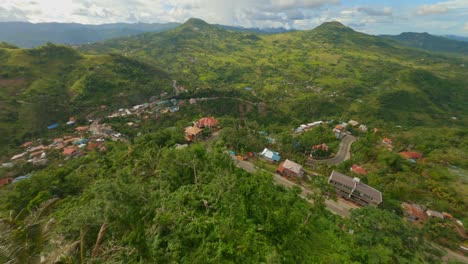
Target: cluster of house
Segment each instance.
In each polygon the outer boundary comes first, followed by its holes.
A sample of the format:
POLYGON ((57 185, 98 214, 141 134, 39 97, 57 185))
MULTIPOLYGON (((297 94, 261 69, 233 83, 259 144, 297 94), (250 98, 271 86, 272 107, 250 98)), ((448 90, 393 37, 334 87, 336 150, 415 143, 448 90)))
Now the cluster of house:
POLYGON ((325 122, 321 121, 317 121, 310 123, 306 124, 302 124, 293 131, 297 134, 299 134, 309 130, 310 129, 321 125, 325 122))
MULTIPOLYGON (((286 161, 280 163, 276 171, 279 174, 285 177, 290 177, 294 179, 297 178, 302 178, 304 174, 304 170, 302 166, 288 159, 284 160, 286 161)), ((261 152, 260 151, 259 156, 264 159, 270 162, 275 163, 280 162, 281 160, 281 155, 277 152, 266 148, 261 152)))
POLYGON ((185 138, 187 142, 192 142, 197 141, 200 137, 202 133, 203 129, 212 129, 219 128, 220 126, 219 122, 213 117, 204 117, 202 118, 196 122, 194 122, 193 126, 187 127, 185 129, 185 138))
POLYGON ((349 125, 353 127, 357 127, 360 131, 365 133, 366 132, 368 131, 368 127, 366 125, 362 124, 361 125, 358 121, 352 120, 351 120, 346 123, 347 122, 342 122, 342 123, 335 126, 332 131, 337 139, 341 139, 342 138, 348 134, 350 134, 350 132, 348 131, 346 131, 346 127, 349 125))
POLYGON ((145 103, 136 105, 129 109, 125 108, 122 108, 115 112, 107 116, 107 118, 125 117, 133 115, 139 116, 147 114, 160 113, 167 113, 172 112, 170 113, 176 112, 180 110, 180 106, 184 104, 185 102, 175 99, 165 100, 158 100, 152 97, 149 103, 145 103))
MULTIPOLYGON (((33 142, 29 141, 21 145, 21 147, 25 149, 22 153, 14 155, 10 160, 13 162, 23 161, 27 161, 27 162, 37 166, 42 166, 46 165, 48 161, 46 151, 46 150, 50 147, 41 145, 35 146, 33 146, 33 142)), ((3 166, 7 167, 12 165, 8 164, 3 164, 3 166)))
POLYGON ((402 207, 404 215, 409 221, 414 223, 423 224, 430 218, 435 218, 443 220, 444 219, 453 222, 457 233, 464 238, 468 238, 465 231, 463 224, 460 220, 454 218, 451 214, 444 212, 440 212, 428 209, 422 205, 416 204, 406 203, 402 203, 402 207))

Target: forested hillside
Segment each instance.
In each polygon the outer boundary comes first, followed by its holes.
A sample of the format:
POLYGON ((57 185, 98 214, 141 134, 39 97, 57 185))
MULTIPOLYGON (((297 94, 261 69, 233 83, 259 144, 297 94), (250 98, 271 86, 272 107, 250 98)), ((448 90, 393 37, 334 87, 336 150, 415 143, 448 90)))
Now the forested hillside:
POLYGON ((82 51, 95 53, 110 52, 118 52, 127 56, 162 65, 182 82, 193 87, 207 87, 219 90, 225 90, 229 88, 242 89, 247 86, 254 88, 255 94, 260 99, 276 104, 291 118, 309 116, 329 116, 337 113, 374 119, 408 125, 420 125, 434 123, 445 123, 451 116, 464 117, 467 111, 463 104, 468 98, 465 60, 437 55, 404 48, 384 39, 356 32, 336 22, 325 23, 313 30, 271 35, 259 35, 226 31, 196 19, 191 19, 180 27, 174 30, 156 34, 147 34, 83 47, 82 51))
POLYGON ((4 44, 0 48, 0 101, 0 132, 2 136, 0 140, 3 152, 28 138, 39 135, 46 130, 48 125, 58 122, 63 124, 69 117, 80 113, 84 119, 86 113, 95 112, 101 105, 110 106, 126 106, 162 92, 171 88, 171 83, 167 73, 153 66, 128 58, 118 55, 84 55, 68 47, 49 44, 35 49, 20 49, 4 44))

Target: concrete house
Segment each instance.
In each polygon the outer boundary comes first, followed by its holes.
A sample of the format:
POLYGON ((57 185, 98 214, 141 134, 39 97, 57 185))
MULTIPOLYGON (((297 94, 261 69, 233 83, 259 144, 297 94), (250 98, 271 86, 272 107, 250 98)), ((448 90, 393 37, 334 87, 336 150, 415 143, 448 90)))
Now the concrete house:
POLYGON ((304 173, 303 167, 300 165, 294 162, 287 159, 285 161, 280 164, 277 170, 278 173, 283 176, 296 177, 302 177, 304 173))
POLYGON ((337 194, 347 199, 354 201, 360 205, 367 206, 374 206, 376 207, 383 201, 381 192, 363 183, 361 183, 359 178, 352 178, 339 172, 333 171, 330 176, 328 182, 330 184, 335 188, 337 194))

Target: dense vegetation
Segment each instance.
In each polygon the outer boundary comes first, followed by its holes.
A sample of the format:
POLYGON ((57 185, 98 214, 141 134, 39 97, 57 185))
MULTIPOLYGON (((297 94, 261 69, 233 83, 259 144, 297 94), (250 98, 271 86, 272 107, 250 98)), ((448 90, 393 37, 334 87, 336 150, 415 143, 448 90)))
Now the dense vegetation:
POLYGON ((87 124, 88 117, 97 118, 125 136, 126 142, 105 142, 106 151, 91 151, 77 158, 64 158, 58 150, 48 150, 49 163, 44 169, 19 160, 14 167, 0 167, 0 174, 11 177, 32 173, 32 177, 0 188, 0 262, 37 263, 42 257, 47 262, 72 263, 167 263, 439 263, 443 254, 432 247, 435 243, 454 250, 464 241, 455 231, 452 222, 432 219, 420 228, 403 220, 401 202, 417 203, 432 209, 449 213, 467 225, 468 178, 467 86, 466 60, 402 47, 389 40, 356 32, 336 22, 327 23, 313 30, 270 35, 228 31, 192 18, 185 24, 173 30, 156 34, 150 33, 87 46, 78 50, 50 44, 36 49, 20 49, 5 43, 0 43, 0 141, 2 162, 20 151, 18 146, 26 140, 49 142, 55 137, 75 133, 73 127, 60 126, 57 130, 47 131, 46 126, 57 121, 62 124, 75 115, 79 124, 87 124), (348 174, 382 191, 384 200, 380 208, 353 209, 349 218, 342 218, 325 210, 324 193, 330 193, 325 177, 333 170, 348 174), (282 156, 302 164, 310 174, 300 182, 315 192, 310 203, 299 197, 300 189, 287 190, 274 184, 271 173, 278 167, 255 158, 251 161, 263 169, 251 174, 237 168, 227 153, 231 149, 241 156, 251 152, 260 152, 265 146, 280 152, 282 156), (312 147, 325 142, 330 150, 314 157, 324 158, 337 152, 340 142, 331 131, 335 125, 354 119, 368 126, 368 132, 350 126, 346 129, 359 139, 352 145, 351 159, 337 165, 309 167, 307 161, 312 147), (181 110, 171 113, 154 112, 115 118, 105 117, 119 109, 146 102, 164 92, 164 98, 177 98, 181 110), (224 128, 212 137, 209 129, 202 133, 201 142, 179 150, 174 145, 185 143, 184 129, 203 116, 215 116, 224 128), (300 134, 293 133, 295 127, 319 120, 327 122, 300 134), (419 151, 424 157, 414 162, 401 158, 398 151, 419 151), (349 171, 354 163, 368 170, 367 176, 349 171), (384 136, 393 139, 392 149, 381 143, 384 136), (187 91, 176 93, 172 78, 187 91))
POLYGON ((66 162, 61 168, 52 166, 19 183, 10 192, 1 192, 2 211, 11 210, 11 216, 3 215, 6 221, 1 222, 2 249, 0 253, 0 259, 4 261, 11 259, 16 263, 32 263, 42 255, 49 261, 86 262, 107 262, 122 261, 126 263, 157 262, 204 263, 210 262, 249 263, 267 262, 271 263, 352 262, 409 262, 414 263, 435 261, 435 256, 424 252, 429 247, 421 239, 421 233, 394 215, 378 209, 362 209, 354 212, 349 220, 344 220, 326 211, 320 197, 311 206, 293 192, 273 184, 270 174, 260 172, 252 175, 236 168, 229 157, 216 149, 209 153, 198 144, 182 151, 167 148, 156 144, 154 139, 161 136, 157 133, 146 136, 132 145, 113 144, 106 154, 92 153, 86 157, 66 162), (348 230, 354 230, 354 235, 349 235, 348 230))

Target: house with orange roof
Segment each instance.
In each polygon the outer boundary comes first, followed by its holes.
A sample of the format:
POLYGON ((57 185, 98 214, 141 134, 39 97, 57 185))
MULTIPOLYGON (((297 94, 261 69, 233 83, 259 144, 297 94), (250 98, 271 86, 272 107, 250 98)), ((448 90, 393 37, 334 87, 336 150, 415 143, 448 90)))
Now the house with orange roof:
POLYGON ((196 124, 196 126, 199 128, 211 128, 215 127, 219 125, 219 122, 213 117, 202 117, 196 124))
POLYGON ((423 157, 423 154, 422 154, 418 152, 410 151, 406 151, 404 152, 400 152, 399 155, 404 158, 407 159, 412 159, 414 160, 419 159, 423 157))
POLYGON ((350 170, 352 172, 362 175, 366 176, 367 174, 367 173, 366 169, 355 164, 353 164, 350 170))
POLYGON ((203 130, 195 126, 191 126, 193 127, 187 127, 185 130, 185 139, 190 142, 197 140, 201 134, 202 131, 203 130))

